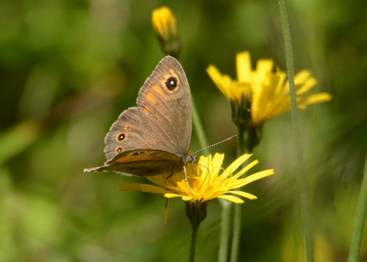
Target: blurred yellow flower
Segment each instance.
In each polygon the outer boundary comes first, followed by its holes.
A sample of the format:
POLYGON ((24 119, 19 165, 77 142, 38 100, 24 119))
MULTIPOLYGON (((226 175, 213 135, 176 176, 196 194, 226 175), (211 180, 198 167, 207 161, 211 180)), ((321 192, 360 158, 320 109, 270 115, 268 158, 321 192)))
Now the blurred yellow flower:
POLYGON ((173 12, 167 6, 162 6, 153 10, 152 15, 152 22, 153 28, 156 33, 162 49, 165 54, 173 56, 177 58, 179 57, 181 46, 178 35, 177 29, 176 18, 173 12))
POLYGON ((152 15, 152 21, 153 27, 156 33, 162 38, 166 41, 172 38, 175 38, 177 34, 176 19, 176 18, 172 11, 168 7, 164 6, 163 6, 153 10, 152 15))
MULTIPOLYGON (((290 111, 291 107, 289 89, 289 83, 285 72, 275 68, 273 61, 269 59, 262 59, 258 61, 255 70, 252 69, 251 62, 250 53, 245 51, 237 54, 236 58, 237 80, 233 80, 229 75, 221 74, 214 65, 208 65, 207 72, 214 83, 231 103, 240 105, 244 103, 248 102, 251 115, 250 125, 259 126, 265 121, 283 113, 290 111)), ((325 92, 310 94, 309 91, 316 86, 317 81, 308 70, 302 70, 296 74, 294 81, 297 89, 297 101, 300 109, 304 109, 309 105, 324 102, 331 100, 331 95, 325 92)))
POLYGON ((254 195, 239 189, 252 182, 275 174, 273 169, 268 169, 260 171, 248 176, 243 177, 245 173, 259 163, 257 159, 245 165, 242 165, 251 158, 252 154, 244 154, 231 163, 227 168, 223 169, 224 154, 216 153, 217 154, 206 156, 201 156, 197 164, 190 164, 186 166, 187 174, 187 180, 183 172, 177 173, 169 177, 159 176, 154 176, 147 178, 154 184, 125 183, 121 185, 121 190, 136 191, 161 194, 167 198, 174 198, 178 197, 185 201, 199 203, 203 203, 212 199, 219 198, 238 204, 244 203, 244 199, 248 199, 252 200, 258 198, 254 195))

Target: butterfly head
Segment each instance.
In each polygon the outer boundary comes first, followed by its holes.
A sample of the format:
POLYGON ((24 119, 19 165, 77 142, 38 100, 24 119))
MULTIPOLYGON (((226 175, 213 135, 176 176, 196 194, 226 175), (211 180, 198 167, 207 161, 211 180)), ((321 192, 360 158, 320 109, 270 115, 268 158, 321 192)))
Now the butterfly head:
POLYGON ((184 165, 189 164, 196 164, 198 159, 197 155, 191 154, 187 153, 189 154, 187 154, 183 156, 182 157, 182 161, 184 165))

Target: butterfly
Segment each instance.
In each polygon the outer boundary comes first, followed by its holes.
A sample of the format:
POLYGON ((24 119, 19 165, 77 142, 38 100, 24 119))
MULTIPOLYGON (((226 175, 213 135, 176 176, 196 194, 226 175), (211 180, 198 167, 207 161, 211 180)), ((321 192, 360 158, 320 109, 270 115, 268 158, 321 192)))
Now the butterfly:
POLYGON ((140 176, 152 176, 168 172, 172 174, 176 171, 182 170, 187 162, 193 161, 193 157, 188 153, 191 141, 192 125, 192 107, 189 83, 180 62, 171 56, 165 56, 158 64, 139 90, 136 106, 124 110, 113 124, 105 137, 105 146, 104 151, 106 159, 105 163, 101 166, 85 169, 84 172, 105 171, 111 171, 140 176))

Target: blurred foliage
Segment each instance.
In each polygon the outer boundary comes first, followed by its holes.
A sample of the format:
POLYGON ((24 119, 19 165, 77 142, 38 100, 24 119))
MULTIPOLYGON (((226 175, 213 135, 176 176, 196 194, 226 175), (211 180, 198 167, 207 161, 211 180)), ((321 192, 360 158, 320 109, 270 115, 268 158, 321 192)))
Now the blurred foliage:
MULTIPOLYGON (((28 0, 2 0, 0 4, 0 77, 1 86, 0 135, 0 261, 187 261, 190 232, 190 226, 184 215, 184 205, 179 201, 171 201, 168 226, 163 223, 164 200, 160 197, 131 192, 119 192, 118 185, 123 181, 139 179, 110 174, 85 176, 81 169, 103 162, 103 138, 110 125, 122 110, 135 104, 137 91, 162 55, 150 23, 152 10, 162 4, 169 4, 177 16, 183 49, 182 60, 191 85, 192 93, 211 144, 235 133, 235 126, 231 122, 229 105, 207 76, 205 70, 210 62, 225 72, 235 73, 233 55, 240 50, 250 50, 254 60, 263 57, 275 59, 280 68, 285 68, 278 13, 275 1, 236 0, 194 1, 158 1, 106 0, 28 0)), ((291 0, 289 4, 297 70, 309 68, 319 80, 318 88, 333 95, 333 102, 312 107, 302 115, 302 132, 307 173, 313 180, 313 218, 316 235, 315 252, 317 261, 344 261, 348 252, 354 213, 367 143, 366 85, 367 81, 367 26, 365 1, 325 1, 291 0)), ((259 199, 245 205, 240 256, 248 261, 298 261, 303 248, 299 232, 303 226, 296 220, 298 209, 291 204, 297 192, 293 151, 288 142, 290 131, 289 114, 265 124, 263 140, 255 152, 264 167, 275 167, 276 177, 249 187, 249 191, 258 194, 259 199)), ((220 205, 213 201, 209 206, 208 215, 199 232, 198 261, 215 261, 218 244, 220 205)), ((234 141, 215 149, 235 155, 234 141)), ((192 149, 199 149, 194 135, 192 149)), ((367 259, 366 239, 362 256, 367 259)))

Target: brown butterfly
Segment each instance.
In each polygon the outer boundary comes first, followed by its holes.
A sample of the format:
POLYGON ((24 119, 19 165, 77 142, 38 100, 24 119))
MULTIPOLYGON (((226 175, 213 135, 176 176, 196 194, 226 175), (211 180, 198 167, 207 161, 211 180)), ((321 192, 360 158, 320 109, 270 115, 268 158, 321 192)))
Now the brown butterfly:
POLYGON ((104 150, 106 161, 102 166, 86 169, 85 172, 104 171, 113 171, 140 176, 149 176, 161 174, 166 172, 171 173, 183 169, 186 162, 193 161, 193 157, 188 154, 189 148, 191 142, 192 122, 192 110, 190 88, 184 71, 179 61, 170 56, 166 56, 161 60, 140 89, 137 100, 137 106, 129 108, 122 112, 118 118, 112 125, 105 138, 105 146, 104 150))

